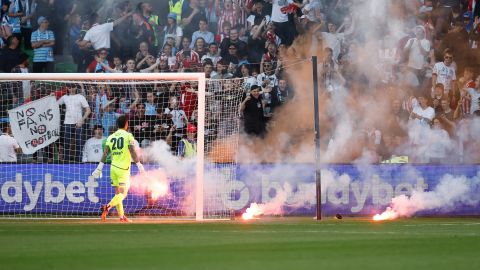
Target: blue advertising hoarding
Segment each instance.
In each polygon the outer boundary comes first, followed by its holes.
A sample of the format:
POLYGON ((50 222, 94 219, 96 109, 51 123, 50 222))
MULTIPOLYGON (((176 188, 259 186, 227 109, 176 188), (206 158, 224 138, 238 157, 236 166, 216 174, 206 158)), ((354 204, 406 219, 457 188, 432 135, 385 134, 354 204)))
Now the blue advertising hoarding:
MULTIPOLYGON (((340 213, 347 215, 370 215, 383 211, 389 204, 392 198, 404 194, 408 196, 415 190, 427 192, 432 191, 445 176, 463 177, 472 183, 469 194, 480 194, 478 182, 480 165, 395 165, 391 164, 362 166, 350 165, 330 165, 322 168, 322 208, 325 215, 340 213)), ((43 214, 97 214, 101 204, 107 203, 113 195, 108 176, 109 167, 105 166, 102 179, 93 179, 90 175, 97 164, 0 164, 0 214, 43 214)), ((254 202, 259 203, 280 202, 283 215, 315 215, 315 175, 314 166, 310 164, 263 164, 261 165, 238 165, 230 191, 225 191, 225 207, 240 212, 254 202)), ((480 203, 473 198, 469 204, 458 203, 453 207, 437 209, 419 214, 440 215, 480 215, 480 203)), ((164 213, 169 210, 173 211, 182 204, 185 196, 182 184, 173 180, 169 186, 170 192, 175 195, 161 201, 164 213)), ((140 213, 152 205, 147 195, 131 192, 125 203, 126 213, 140 213)), ((136 174, 136 167, 132 166, 132 174, 136 174)), ((147 170, 154 166, 146 166, 147 170)))

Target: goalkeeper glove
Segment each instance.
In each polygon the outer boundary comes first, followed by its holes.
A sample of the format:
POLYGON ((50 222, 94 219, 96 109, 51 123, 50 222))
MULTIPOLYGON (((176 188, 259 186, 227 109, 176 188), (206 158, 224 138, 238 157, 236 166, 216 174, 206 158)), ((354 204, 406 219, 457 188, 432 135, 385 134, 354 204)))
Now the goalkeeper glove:
POLYGON ((145 170, 141 162, 137 162, 136 164, 138 169, 141 174, 145 173, 145 170))
POLYGON ((92 176, 95 178, 101 178, 102 176, 102 171, 104 163, 102 162, 100 162, 95 170, 93 171, 92 176))

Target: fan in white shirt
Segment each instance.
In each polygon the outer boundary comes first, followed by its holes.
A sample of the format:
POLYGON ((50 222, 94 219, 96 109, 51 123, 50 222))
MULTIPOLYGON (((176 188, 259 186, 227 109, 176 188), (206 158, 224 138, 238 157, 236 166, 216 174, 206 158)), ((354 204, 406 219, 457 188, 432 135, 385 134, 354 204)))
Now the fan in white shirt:
POLYGON ((21 149, 19 145, 16 140, 12 137, 11 136, 11 129, 9 124, 5 124, 2 130, 4 132, 3 133, 0 137, 0 162, 17 162, 17 153, 21 153, 21 149))
POLYGON ((94 137, 91 138, 87 140, 84 146, 82 161, 83 162, 100 162, 103 154, 103 149, 102 144, 105 137, 103 137, 103 127, 99 125, 97 125, 94 129, 94 137))
MULTIPOLYGON (((442 83, 445 88, 445 94, 449 94, 449 91, 454 90, 455 85, 454 81, 456 81, 456 70, 453 64, 453 52, 449 49, 444 50, 444 61, 436 63, 433 68, 432 73, 432 85, 434 86, 438 83, 442 83)), ((432 87, 432 92, 434 90, 432 87)))

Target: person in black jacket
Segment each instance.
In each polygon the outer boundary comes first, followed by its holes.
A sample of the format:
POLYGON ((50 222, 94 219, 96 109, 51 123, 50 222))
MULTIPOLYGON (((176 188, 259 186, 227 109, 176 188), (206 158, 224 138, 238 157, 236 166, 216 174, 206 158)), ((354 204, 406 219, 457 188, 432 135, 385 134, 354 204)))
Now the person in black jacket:
POLYGON ((244 118, 244 129, 247 134, 254 135, 262 137, 265 133, 266 129, 266 122, 264 116, 263 105, 262 101, 260 97, 260 86, 256 85, 253 85, 249 94, 240 105, 240 112, 244 118))

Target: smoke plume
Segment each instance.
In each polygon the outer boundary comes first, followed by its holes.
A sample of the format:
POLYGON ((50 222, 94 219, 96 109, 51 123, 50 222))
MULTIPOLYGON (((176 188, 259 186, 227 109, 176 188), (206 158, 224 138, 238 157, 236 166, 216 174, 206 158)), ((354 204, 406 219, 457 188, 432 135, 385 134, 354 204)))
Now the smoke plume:
POLYGON ((455 176, 447 174, 441 178, 438 185, 431 191, 421 191, 415 190, 410 197, 403 195, 393 198, 390 207, 384 212, 374 217, 375 220, 382 220, 393 219, 401 217, 410 217, 422 211, 430 211, 434 210, 440 213, 450 211, 462 206, 476 206, 480 201, 480 196, 478 196, 480 189, 480 173, 471 179, 464 176, 455 176))

